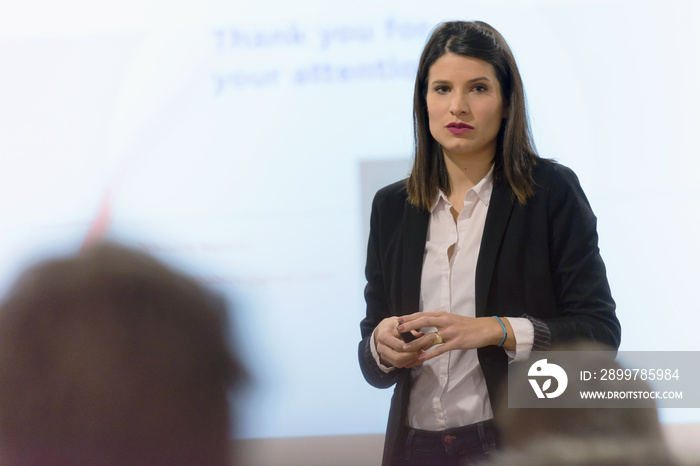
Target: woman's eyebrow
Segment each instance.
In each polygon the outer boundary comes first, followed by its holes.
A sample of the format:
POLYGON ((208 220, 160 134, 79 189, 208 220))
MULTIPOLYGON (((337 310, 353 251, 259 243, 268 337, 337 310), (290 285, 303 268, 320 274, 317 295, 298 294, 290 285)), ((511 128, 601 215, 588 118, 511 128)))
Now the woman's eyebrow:
POLYGON ((468 83, 471 83, 479 81, 490 81, 490 79, 486 76, 482 76, 480 77, 474 78, 468 81, 468 83))
MULTIPOLYGON (((466 83, 472 83, 480 81, 492 81, 486 76, 482 76, 475 78, 471 79, 466 83)), ((438 79, 430 81, 431 84, 450 84, 451 82, 450 80, 438 79)))

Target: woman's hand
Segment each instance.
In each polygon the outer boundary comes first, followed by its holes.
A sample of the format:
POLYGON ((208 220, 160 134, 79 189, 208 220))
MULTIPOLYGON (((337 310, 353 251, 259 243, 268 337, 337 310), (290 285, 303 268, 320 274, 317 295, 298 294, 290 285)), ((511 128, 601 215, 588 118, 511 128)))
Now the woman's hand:
MULTIPOLYGON (((422 350, 417 358, 420 363, 451 350, 460 349, 473 349, 491 345, 498 345, 503 338, 503 329, 497 319, 490 317, 481 317, 477 318, 462 316, 442 311, 434 311, 430 312, 420 312, 398 318, 398 332, 404 332, 432 326, 437 329, 437 333, 433 332, 427 334, 408 344, 404 343, 401 347, 402 351, 409 352, 422 350), (438 334, 442 340, 441 345, 428 352, 423 351, 439 341, 438 334)), ((515 341, 512 328, 507 318, 500 318, 506 327, 507 337, 503 345, 504 350, 515 350, 515 341)))
MULTIPOLYGON (((411 368, 423 364, 419 359, 419 355, 426 349, 430 347, 432 343, 425 348, 420 345, 413 345, 411 350, 404 350, 405 343, 397 330, 398 322, 398 317, 390 317, 381 321, 374 331, 375 345, 381 361, 386 366, 393 366, 399 368, 411 368)), ((419 339, 423 337, 423 332, 411 332, 419 339)))

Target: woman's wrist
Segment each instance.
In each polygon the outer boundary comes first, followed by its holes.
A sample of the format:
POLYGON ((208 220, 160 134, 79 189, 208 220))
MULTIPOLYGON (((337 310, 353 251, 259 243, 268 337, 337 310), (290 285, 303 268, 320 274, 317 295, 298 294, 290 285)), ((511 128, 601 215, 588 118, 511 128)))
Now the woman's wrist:
POLYGON ((500 336, 497 332, 497 337, 498 343, 496 343, 496 346, 501 347, 503 346, 507 339, 508 335, 507 329, 502 319, 497 316, 492 316, 498 323, 501 332, 500 336))

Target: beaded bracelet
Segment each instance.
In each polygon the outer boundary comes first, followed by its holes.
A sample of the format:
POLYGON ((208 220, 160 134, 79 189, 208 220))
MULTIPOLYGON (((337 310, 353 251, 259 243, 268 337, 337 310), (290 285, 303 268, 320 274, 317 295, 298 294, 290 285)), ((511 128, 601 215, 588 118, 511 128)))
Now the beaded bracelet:
POLYGON ((496 316, 491 316, 493 317, 501 324, 503 331, 503 338, 499 344, 498 343, 498 347, 502 347, 502 346, 506 340, 507 336, 507 333, 506 328, 504 324, 500 318, 496 316))

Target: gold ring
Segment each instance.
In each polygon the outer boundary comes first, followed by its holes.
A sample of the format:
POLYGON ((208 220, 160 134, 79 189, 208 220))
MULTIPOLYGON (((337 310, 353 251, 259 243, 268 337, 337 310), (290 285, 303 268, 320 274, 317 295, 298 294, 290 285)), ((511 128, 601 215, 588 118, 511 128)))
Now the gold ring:
POLYGON ((436 331, 435 334, 435 340, 434 345, 442 344, 443 342, 443 340, 439 333, 439 332, 436 331))

